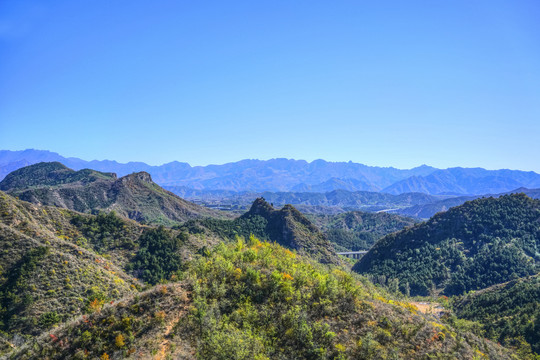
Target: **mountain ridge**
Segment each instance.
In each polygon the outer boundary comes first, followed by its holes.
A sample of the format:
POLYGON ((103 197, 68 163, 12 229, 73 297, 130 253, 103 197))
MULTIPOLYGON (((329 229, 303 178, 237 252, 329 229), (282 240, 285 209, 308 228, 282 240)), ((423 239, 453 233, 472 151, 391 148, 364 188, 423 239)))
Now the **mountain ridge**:
POLYGON ((48 205, 61 207, 87 213, 102 211, 115 211, 119 214, 128 218, 139 221, 173 225, 200 216, 211 216, 223 217, 225 214, 186 201, 160 187, 152 181, 151 175, 144 171, 123 176, 119 178, 113 173, 104 173, 94 170, 86 169, 75 171, 58 162, 42 162, 19 169, 9 174, 0 183, 0 189, 23 200, 42 205, 48 205))
POLYGON ((319 159, 311 162, 281 158, 266 160, 244 160, 218 165, 194 166, 176 161, 157 166, 153 166, 140 162, 119 163, 115 161, 86 161, 75 158, 67 158, 52 152, 36 150, 12 151, 0 150, 0 177, 21 166, 42 161, 58 161, 76 170, 89 168, 103 172, 113 172, 121 176, 134 172, 146 171, 151 174, 155 182, 163 186, 182 186, 194 189, 246 191, 258 192, 271 191, 276 192, 297 189, 308 191, 326 191, 339 189, 358 190, 374 190, 393 193, 398 193, 418 191, 434 194, 475 195, 508 191, 520 187, 540 187, 540 174, 517 170, 487 170, 479 168, 461 168, 439 169, 425 165, 409 169, 398 169, 391 167, 379 167, 350 162, 329 162, 319 159))

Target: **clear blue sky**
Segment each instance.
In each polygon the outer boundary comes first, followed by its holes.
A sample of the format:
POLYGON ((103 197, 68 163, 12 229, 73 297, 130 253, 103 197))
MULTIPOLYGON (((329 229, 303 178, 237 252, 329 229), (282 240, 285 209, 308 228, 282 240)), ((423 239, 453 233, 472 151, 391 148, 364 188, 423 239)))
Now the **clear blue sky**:
POLYGON ((425 163, 436 167, 475 166, 540 171, 540 1, 474 1, 196 1, 70 0, 16 1, 0 0, 0 149, 17 150, 28 148, 45 149, 85 159, 135 160, 155 164, 177 160, 196 165, 234 161, 246 158, 266 159, 280 157, 311 160, 352 161, 373 165, 407 168, 425 163))

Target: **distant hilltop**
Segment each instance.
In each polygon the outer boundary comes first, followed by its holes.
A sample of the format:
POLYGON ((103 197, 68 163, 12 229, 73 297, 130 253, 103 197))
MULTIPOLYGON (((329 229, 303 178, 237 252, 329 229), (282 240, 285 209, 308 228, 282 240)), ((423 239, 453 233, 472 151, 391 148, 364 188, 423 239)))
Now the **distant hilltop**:
POLYGON ((117 174, 121 177, 136 172, 146 171, 158 185, 165 186, 174 186, 197 190, 215 190, 239 192, 249 191, 256 192, 309 192, 318 193, 336 190, 381 192, 395 195, 414 192, 435 195, 458 196, 503 193, 522 187, 529 188, 540 188, 540 175, 532 171, 508 170, 488 170, 481 168, 457 168, 439 169, 425 165, 409 169, 370 166, 351 162, 328 162, 324 160, 307 161, 287 159, 255 160, 245 160, 221 165, 191 166, 187 163, 177 161, 157 166, 153 166, 140 162, 120 163, 108 160, 98 161, 87 161, 72 157, 67 158, 50 151, 28 149, 21 151, 0 150, 0 180, 13 171, 23 167, 41 162, 59 162, 75 170, 88 169, 117 174))

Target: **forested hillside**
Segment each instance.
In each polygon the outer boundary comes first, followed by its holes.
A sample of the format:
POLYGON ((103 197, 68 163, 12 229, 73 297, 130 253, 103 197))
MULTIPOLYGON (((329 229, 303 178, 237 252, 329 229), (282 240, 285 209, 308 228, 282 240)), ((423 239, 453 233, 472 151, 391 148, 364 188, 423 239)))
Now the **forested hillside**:
POLYGON ((528 343, 534 353, 540 354, 540 275, 535 275, 479 291, 470 293, 454 300, 453 307, 458 317, 479 322, 482 326, 483 335, 506 346, 522 347, 528 343))
POLYGON ((354 266, 354 270, 363 273, 375 275, 384 275, 388 278, 398 278, 402 291, 423 295, 440 291, 448 295, 460 294, 537 273, 539 269, 540 251, 540 201, 532 199, 523 194, 514 194, 495 198, 486 198, 474 200, 436 215, 428 221, 394 234, 388 235, 375 244, 369 252, 354 266))

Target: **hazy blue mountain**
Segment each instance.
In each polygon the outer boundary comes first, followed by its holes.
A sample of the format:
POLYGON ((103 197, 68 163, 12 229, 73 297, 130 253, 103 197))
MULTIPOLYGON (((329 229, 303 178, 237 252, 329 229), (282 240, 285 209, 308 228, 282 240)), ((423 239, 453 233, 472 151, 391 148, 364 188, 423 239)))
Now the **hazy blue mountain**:
POLYGON ((442 170, 438 170, 426 176, 415 176, 399 181, 381 191, 393 194, 398 194, 406 192, 420 192, 432 194, 457 195, 471 195, 503 193, 521 187, 532 188, 536 188, 540 187, 540 175, 534 172, 529 172, 513 170, 487 170, 480 168, 462 168, 459 167, 442 170))
POLYGON ((534 199, 540 199, 540 189, 528 189, 523 187, 511 191, 499 194, 489 194, 469 196, 465 196, 455 197, 439 200, 435 202, 426 204, 419 204, 404 208, 397 209, 394 212, 399 214, 418 218, 427 219, 439 212, 446 211, 452 207, 458 206, 468 201, 483 197, 487 197, 491 196, 495 197, 499 197, 503 195, 514 193, 524 193, 528 196, 534 199))
POLYGON ((364 191, 380 191, 392 194, 415 192, 435 195, 440 194, 458 196, 505 192, 519 187, 536 188, 540 187, 540 175, 533 172, 510 170, 487 170, 479 168, 454 168, 443 170, 424 165, 411 169, 405 170, 388 167, 378 167, 349 162, 332 162, 317 160, 311 162, 290 159, 246 160, 219 165, 195 166, 176 161, 157 166, 153 166, 140 162, 119 163, 111 160, 95 161, 86 161, 75 158, 65 158, 54 152, 37 150, 9 151, 0 151, 0 178, 20 167, 41 162, 58 161, 75 170, 87 168, 103 172, 112 172, 122 176, 141 171, 148 172, 158 185, 183 187, 198 190, 220 190, 240 192, 292 192, 327 192, 335 190, 364 191))
MULTIPOLYGON (((99 161, 86 161, 75 158, 65 158, 54 152, 37 150, 9 151, 0 151, 0 169, 17 161, 25 161, 25 165, 41 162, 58 161, 75 170, 88 168, 104 172, 113 172, 121 176, 134 172, 145 171, 151 174, 157 184, 171 186, 182 186, 197 190, 204 189, 259 192, 266 191, 290 191, 296 186, 305 187, 306 191, 328 191, 344 187, 350 190, 378 190, 411 176, 425 176, 437 169, 424 165, 416 168, 405 170, 388 167, 374 167, 351 162, 328 162, 320 159, 310 162, 303 160, 282 159, 260 160, 246 160, 220 165, 194 166, 176 161, 158 166, 152 166, 139 162, 131 162, 124 164, 109 160, 99 161), (307 190, 312 187, 316 190, 307 190)), ((11 171, 15 169, 11 165, 11 171)))
POLYGON ((294 192, 329 192, 335 190, 360 191, 379 191, 379 188, 369 183, 367 180, 349 179, 332 178, 322 183, 314 185, 308 185, 304 183, 294 186, 291 190, 294 192))

